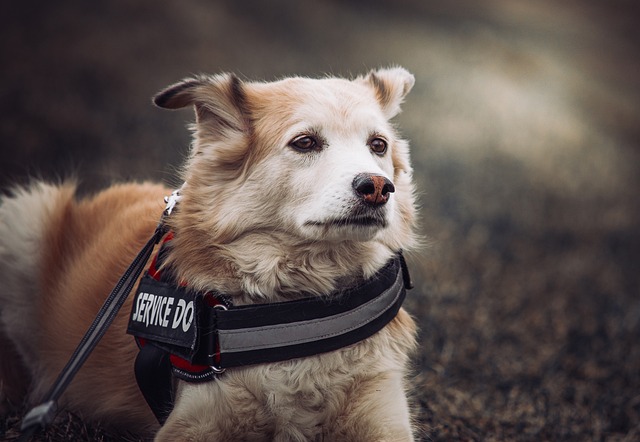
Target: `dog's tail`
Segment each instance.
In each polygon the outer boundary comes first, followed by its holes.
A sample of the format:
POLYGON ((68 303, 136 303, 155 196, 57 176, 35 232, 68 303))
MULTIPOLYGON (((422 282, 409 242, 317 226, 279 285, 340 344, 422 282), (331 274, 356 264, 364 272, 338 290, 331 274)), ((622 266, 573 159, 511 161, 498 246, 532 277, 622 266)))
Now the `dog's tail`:
POLYGON ((14 343, 17 351, 24 360, 28 360, 33 353, 37 338, 37 317, 36 312, 42 291, 43 270, 43 260, 49 227, 59 225, 66 210, 73 200, 76 188, 75 184, 51 185, 40 182, 36 182, 28 186, 15 188, 11 193, 0 200, 0 331, 14 343))

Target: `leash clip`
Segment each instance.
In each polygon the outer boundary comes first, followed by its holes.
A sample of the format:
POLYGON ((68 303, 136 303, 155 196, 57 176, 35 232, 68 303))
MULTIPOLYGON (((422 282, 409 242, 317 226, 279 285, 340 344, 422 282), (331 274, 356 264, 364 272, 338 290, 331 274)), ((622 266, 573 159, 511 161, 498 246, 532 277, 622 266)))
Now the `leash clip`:
POLYGON ((170 216, 172 212, 180 200, 181 198, 180 192, 181 188, 179 189, 174 190, 170 196, 165 196, 164 199, 166 206, 164 212, 166 216, 170 216))

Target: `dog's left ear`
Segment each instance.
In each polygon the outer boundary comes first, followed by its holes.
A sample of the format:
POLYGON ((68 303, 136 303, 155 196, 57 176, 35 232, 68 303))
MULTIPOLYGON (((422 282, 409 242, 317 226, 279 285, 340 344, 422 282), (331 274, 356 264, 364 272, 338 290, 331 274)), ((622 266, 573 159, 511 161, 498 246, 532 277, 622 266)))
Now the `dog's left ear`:
POLYGON ((400 106, 404 98, 412 88, 415 82, 414 76, 402 67, 395 67, 394 68, 380 69, 372 71, 364 78, 374 89, 378 100, 386 117, 390 119, 395 116, 401 111, 400 106))
POLYGON ((195 109, 198 123, 207 123, 207 126, 220 126, 234 129, 240 131, 246 131, 248 124, 248 113, 246 109, 246 101, 241 80, 233 74, 223 74, 212 76, 200 76, 186 79, 167 88, 154 97, 154 103, 159 107, 167 109, 178 109, 193 105, 195 109))

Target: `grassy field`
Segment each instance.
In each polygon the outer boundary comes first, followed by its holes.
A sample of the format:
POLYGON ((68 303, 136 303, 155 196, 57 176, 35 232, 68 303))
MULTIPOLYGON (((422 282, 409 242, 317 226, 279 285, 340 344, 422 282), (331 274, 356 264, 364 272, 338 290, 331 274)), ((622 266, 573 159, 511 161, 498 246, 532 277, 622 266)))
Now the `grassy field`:
MULTIPOLYGON (((91 2, 13 2, 4 6, 0 19, 0 187, 38 176, 50 179, 73 174, 88 193, 113 181, 151 178, 175 185, 174 173, 187 151, 189 112, 167 113, 151 107, 150 97, 164 86, 192 73, 232 71, 248 78, 269 80, 289 75, 360 74, 373 67, 400 64, 416 74, 416 85, 397 120, 403 134, 410 140, 421 209, 420 225, 424 246, 408 255, 416 285, 405 304, 421 325, 420 350, 415 359, 414 404, 421 440, 640 441, 640 61, 638 10, 631 1, 483 1, 304 1, 138 2, 96 0, 91 2)), ((69 415, 40 440, 112 440, 111 436, 69 415)), ((0 439, 15 440, 20 416, 16 411, 0 421, 0 439)))

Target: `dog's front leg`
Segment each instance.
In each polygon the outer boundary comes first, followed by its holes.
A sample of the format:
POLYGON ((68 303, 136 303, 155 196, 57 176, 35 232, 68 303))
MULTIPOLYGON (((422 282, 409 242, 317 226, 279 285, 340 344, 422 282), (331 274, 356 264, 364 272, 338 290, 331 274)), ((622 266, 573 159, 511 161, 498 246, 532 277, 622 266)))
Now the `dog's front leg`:
POLYGON ((404 387, 404 376, 399 372, 385 372, 364 381, 359 381, 347 406, 336 421, 330 433, 323 440, 340 440, 356 442, 413 442, 414 438, 409 409, 404 387))

